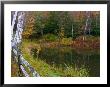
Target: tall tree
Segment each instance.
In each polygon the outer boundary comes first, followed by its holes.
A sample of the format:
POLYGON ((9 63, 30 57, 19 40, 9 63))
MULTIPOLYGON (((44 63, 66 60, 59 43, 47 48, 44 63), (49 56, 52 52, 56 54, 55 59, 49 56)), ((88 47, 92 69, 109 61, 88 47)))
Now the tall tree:
POLYGON ((59 24, 58 20, 59 22, 58 12, 54 11, 50 12, 49 11, 49 16, 47 21, 46 24, 45 29, 44 30, 45 34, 50 33, 57 35, 59 30, 59 27, 58 22, 59 24))
POLYGON ((47 18, 48 18, 46 14, 49 14, 47 12, 39 11, 40 12, 36 12, 36 16, 35 20, 34 31, 33 35, 36 36, 38 34, 43 36, 44 32, 45 24, 46 26, 47 18))
POLYGON ((24 38, 28 38, 32 35, 34 27, 35 21, 35 12, 25 12, 25 16, 26 14, 25 19, 25 25, 24 23, 25 27, 24 25, 24 30, 23 34, 22 34, 24 38))
POLYGON ((92 19, 91 24, 91 29, 92 27, 91 34, 94 36, 99 36, 100 34, 100 16, 99 12, 95 12, 92 14, 92 18, 91 21, 92 19))

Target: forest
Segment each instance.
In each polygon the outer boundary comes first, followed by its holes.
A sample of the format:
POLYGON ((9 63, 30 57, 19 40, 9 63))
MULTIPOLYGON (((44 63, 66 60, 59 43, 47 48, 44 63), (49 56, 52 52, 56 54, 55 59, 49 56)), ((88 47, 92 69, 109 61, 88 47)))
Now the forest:
MULTIPOLYGON (((30 64, 39 74, 40 76, 45 77, 95 77, 100 76, 100 12, 98 11, 25 11, 25 15, 23 27, 22 37, 22 41, 19 47, 21 52, 23 56, 30 64)), ((18 76, 17 72, 19 71, 18 65, 13 61, 12 62, 12 71, 11 75, 15 77, 16 76, 18 76)), ((16 32, 16 28, 17 28, 15 24, 13 31, 15 34, 16 32)), ((10 13, 14 15, 14 12, 10 13)), ((26 69, 27 73, 29 71, 26 69)), ((30 75, 31 76, 32 76, 31 72, 30 75)), ((24 74, 20 75, 23 76, 23 75, 24 74)), ((17 20, 16 23, 17 25, 17 20)))

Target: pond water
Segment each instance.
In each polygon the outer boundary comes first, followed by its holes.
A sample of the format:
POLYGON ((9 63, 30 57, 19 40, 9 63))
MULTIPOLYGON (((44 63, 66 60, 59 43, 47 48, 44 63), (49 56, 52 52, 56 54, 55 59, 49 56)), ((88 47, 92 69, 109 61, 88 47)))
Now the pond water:
POLYGON ((42 49, 39 55, 39 58, 47 63, 52 66, 54 65, 56 67, 62 67, 60 68, 64 69, 69 66, 71 66, 73 68, 77 67, 77 69, 79 69, 84 66, 84 69, 85 67, 88 71, 89 69, 89 76, 92 77, 99 77, 100 75, 100 54, 99 50, 82 50, 74 49, 70 47, 57 47, 53 48, 42 48, 42 49))

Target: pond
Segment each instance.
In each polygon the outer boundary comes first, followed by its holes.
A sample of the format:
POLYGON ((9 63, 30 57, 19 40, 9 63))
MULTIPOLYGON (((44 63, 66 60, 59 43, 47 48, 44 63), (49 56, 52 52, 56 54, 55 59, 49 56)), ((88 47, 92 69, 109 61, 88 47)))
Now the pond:
POLYGON ((48 64, 55 67, 65 69, 70 66, 73 68, 75 68, 79 69, 83 67, 87 69, 89 72, 89 76, 92 77, 99 77, 100 75, 100 54, 99 50, 82 50, 74 49, 70 47, 59 47, 49 48, 45 48, 43 47, 39 55, 39 59, 44 61, 48 64))

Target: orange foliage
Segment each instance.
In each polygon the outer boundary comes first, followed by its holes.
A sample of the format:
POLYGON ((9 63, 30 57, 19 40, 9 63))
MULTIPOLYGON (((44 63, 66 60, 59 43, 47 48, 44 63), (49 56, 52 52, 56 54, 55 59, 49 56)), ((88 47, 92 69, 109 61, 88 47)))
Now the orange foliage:
POLYGON ((23 35, 22 33, 23 38, 28 38, 32 35, 35 21, 35 12, 26 12, 25 21, 25 23, 24 26, 25 24, 24 28, 23 35))

